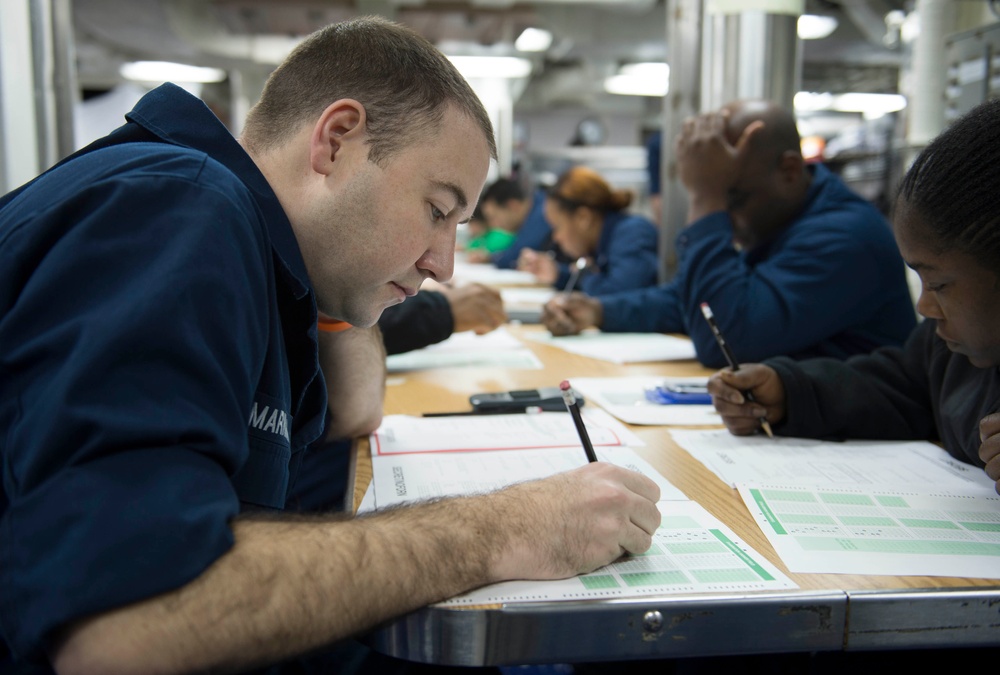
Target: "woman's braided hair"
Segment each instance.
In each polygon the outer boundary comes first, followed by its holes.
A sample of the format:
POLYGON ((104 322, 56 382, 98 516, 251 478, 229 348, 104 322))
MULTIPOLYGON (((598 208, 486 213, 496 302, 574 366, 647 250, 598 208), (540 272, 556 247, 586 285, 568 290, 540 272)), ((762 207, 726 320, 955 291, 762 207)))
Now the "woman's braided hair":
POLYGON ((986 267, 1000 272, 1000 100, 991 100, 979 105, 958 120, 931 142, 918 156, 902 180, 896 201, 917 213, 925 230, 928 245, 940 252, 957 251, 970 255, 986 267))

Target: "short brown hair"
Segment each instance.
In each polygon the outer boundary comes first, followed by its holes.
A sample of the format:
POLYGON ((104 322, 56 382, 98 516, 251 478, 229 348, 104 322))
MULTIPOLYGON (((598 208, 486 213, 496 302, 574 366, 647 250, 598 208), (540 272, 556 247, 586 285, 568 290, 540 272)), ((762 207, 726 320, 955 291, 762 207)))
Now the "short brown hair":
POLYGON ((370 161, 381 164, 393 153, 419 138, 438 131, 447 104, 453 104, 478 124, 486 137, 493 159, 497 155, 492 125, 482 104, 467 82, 448 59, 428 41, 407 27, 375 16, 332 24, 308 36, 269 77, 259 101, 248 113, 242 137, 247 148, 255 152, 264 152, 286 140, 306 123, 318 117, 326 107, 338 99, 351 98, 361 103, 366 111, 370 161))

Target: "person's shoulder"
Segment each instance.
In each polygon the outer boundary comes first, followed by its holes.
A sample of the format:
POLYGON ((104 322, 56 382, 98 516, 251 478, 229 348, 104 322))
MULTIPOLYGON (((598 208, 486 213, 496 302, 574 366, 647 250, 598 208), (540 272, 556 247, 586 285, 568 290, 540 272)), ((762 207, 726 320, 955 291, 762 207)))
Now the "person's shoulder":
POLYGON ((873 221, 886 222, 885 218, 878 210, 873 203, 854 190, 839 176, 822 165, 816 165, 814 172, 815 192, 810 211, 833 213, 842 212, 846 214, 854 213, 869 217, 873 221))
POLYGON ((809 230, 815 232, 840 233, 845 236, 869 238, 879 240, 892 241, 891 229, 888 221, 875 205, 853 190, 837 176, 828 171, 825 176, 817 176, 816 180, 820 181, 800 219, 810 223, 809 230))

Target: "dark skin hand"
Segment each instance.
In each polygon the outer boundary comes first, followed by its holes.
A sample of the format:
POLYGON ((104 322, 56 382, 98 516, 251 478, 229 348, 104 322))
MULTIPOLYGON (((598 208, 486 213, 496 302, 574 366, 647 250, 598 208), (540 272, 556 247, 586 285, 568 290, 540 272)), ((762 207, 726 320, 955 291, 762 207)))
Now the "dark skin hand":
POLYGON ((568 294, 563 293, 558 294, 544 305, 540 321, 555 336, 575 335, 587 328, 594 326, 599 327, 603 320, 603 307, 600 301, 580 292, 575 292, 568 294))
POLYGON ((1000 413, 993 413, 983 418, 980 422, 980 434, 982 442, 979 451, 979 458, 986 463, 985 472, 995 483, 995 490, 1000 494, 1000 413))
POLYGON ((472 331, 480 335, 490 332, 506 322, 507 318, 500 293, 494 289, 478 283, 472 283, 463 286, 452 288, 444 287, 441 291, 449 301, 454 319, 454 332, 472 331))
POLYGON ((737 183, 749 156, 749 140, 765 125, 760 121, 753 122, 744 129, 737 138, 732 139, 729 127, 730 110, 724 109, 717 112, 705 113, 685 120, 682 131, 675 137, 674 148, 678 177, 688 192, 689 207, 688 222, 693 222, 711 213, 728 209, 729 190, 737 183))
MULTIPOLYGON (((770 367, 758 364, 744 364, 735 372, 729 369, 722 370, 711 376, 708 382, 708 390, 712 397, 713 405, 720 414, 727 429, 734 435, 750 435, 756 433, 760 426, 760 418, 764 417, 773 425, 784 419, 786 413, 785 402, 786 395, 780 379, 775 371, 770 367), (756 399, 754 403, 747 402, 743 392, 750 390, 756 399)), ((1000 460, 996 468, 1000 473, 1000 460)))

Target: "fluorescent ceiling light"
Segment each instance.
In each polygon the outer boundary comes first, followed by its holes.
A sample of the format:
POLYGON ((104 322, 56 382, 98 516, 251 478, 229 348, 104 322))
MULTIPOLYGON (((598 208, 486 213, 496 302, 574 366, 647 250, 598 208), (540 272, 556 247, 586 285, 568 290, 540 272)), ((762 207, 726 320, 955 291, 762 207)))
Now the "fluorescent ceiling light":
POLYGON ((199 67, 176 63, 160 61, 139 61, 123 64, 119 71, 121 76, 129 80, 145 82, 170 82, 203 83, 220 82, 226 79, 226 71, 217 68, 199 67))
POLYGON ((818 15, 803 14, 798 18, 797 25, 797 29, 798 37, 803 40, 809 40, 822 39, 827 37, 838 27, 838 22, 835 17, 818 15))
POLYGON ((622 65, 618 74, 606 78, 604 82, 605 91, 612 94, 627 95, 652 96, 662 97, 668 92, 669 66, 662 62, 648 62, 622 65))
POLYGON ((524 58, 505 56, 452 56, 447 56, 466 79, 483 78, 516 78, 525 77, 531 73, 531 62, 524 58))
POLYGON ((863 93, 848 93, 840 94, 805 92, 798 92, 794 98, 794 106, 797 111, 829 111, 861 113, 868 118, 876 118, 891 112, 896 112, 905 108, 907 103, 904 96, 897 94, 863 93))
POLYGON ((551 46, 553 39, 552 33, 546 30, 531 27, 527 28, 519 35, 514 44, 516 49, 523 52, 544 52, 551 46))

